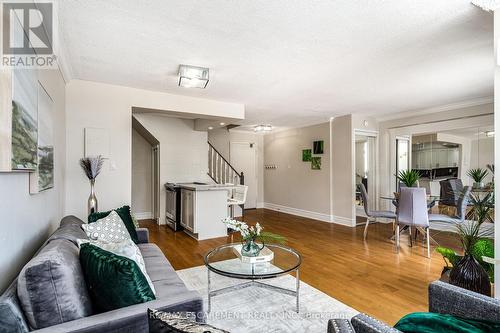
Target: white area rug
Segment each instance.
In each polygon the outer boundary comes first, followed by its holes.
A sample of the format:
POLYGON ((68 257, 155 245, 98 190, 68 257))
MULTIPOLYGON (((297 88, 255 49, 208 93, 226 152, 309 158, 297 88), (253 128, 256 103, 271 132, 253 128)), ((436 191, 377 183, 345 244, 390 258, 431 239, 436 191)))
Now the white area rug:
MULTIPOLYGON (((301 281, 300 288, 300 313, 295 313, 295 297, 287 295, 263 288, 251 287, 212 297, 212 310, 207 319, 208 323, 219 328, 235 333, 250 332, 262 333, 267 332, 319 332, 326 333, 328 320, 334 318, 344 318, 349 319, 359 312, 301 281)), ((207 310, 207 270, 205 266, 200 266, 176 272, 189 289, 198 291, 202 296, 207 310)), ((212 290, 243 283, 248 280, 233 279, 222 276, 211 272, 211 286, 212 290)), ((262 282, 288 289, 295 290, 295 277, 288 275, 272 279, 262 280, 262 282)))

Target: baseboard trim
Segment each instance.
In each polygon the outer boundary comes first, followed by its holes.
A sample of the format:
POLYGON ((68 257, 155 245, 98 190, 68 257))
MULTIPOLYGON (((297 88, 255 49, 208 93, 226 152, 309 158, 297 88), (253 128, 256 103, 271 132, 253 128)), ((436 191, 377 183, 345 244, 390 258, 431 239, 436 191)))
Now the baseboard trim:
POLYGON ((133 215, 137 220, 152 219, 153 217, 153 216, 152 212, 135 212, 137 213, 133 213, 133 215))
POLYGON ((332 222, 331 216, 327 214, 319 213, 291 207, 270 203, 264 202, 264 208, 272 210, 286 213, 303 217, 309 218, 326 222, 332 222))
POLYGON ((332 216, 332 222, 337 224, 346 226, 350 227, 354 227, 356 224, 355 220, 354 220, 350 218, 338 216, 332 216))

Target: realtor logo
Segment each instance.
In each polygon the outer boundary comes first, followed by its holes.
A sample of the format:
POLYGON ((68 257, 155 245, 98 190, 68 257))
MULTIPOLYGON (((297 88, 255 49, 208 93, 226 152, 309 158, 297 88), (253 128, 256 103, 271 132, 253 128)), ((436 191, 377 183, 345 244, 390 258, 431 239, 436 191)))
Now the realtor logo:
POLYGON ((4 2, 2 6, 3 13, 2 34, 2 65, 12 67, 53 67, 55 60, 53 53, 53 31, 54 27, 53 2, 4 2))

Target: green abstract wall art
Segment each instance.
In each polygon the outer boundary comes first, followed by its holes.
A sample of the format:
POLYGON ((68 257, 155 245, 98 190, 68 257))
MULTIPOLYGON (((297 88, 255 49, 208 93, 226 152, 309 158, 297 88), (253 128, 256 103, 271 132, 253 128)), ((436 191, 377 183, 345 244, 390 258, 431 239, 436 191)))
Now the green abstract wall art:
POLYGON ((320 141, 314 141, 313 144, 313 153, 316 154, 323 154, 324 150, 324 141, 322 140, 320 141))
POLYGON ((314 170, 321 170, 321 157, 312 157, 311 160, 311 169, 314 170))
POLYGON ((54 187, 54 146, 53 111, 53 101, 41 84, 39 84, 38 91, 38 130, 37 167, 34 172, 30 173, 30 193, 33 194, 41 192, 54 187))
POLYGON ((35 71, 31 70, 21 70, 17 69, 12 71, 12 152, 11 161, 13 170, 34 170, 37 165, 38 118, 37 113, 37 87, 38 83, 35 71))
POLYGON ((312 150, 310 149, 305 149, 303 150, 302 151, 302 160, 303 162, 307 162, 311 161, 312 154, 312 150))

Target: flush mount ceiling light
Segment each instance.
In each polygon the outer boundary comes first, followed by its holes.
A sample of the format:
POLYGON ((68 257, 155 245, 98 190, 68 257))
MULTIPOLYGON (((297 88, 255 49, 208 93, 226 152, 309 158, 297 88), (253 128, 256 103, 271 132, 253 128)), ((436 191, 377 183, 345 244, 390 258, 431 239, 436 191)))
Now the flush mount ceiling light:
POLYGON ((187 65, 182 65, 182 63, 179 67, 179 73, 178 71, 179 79, 178 85, 182 87, 191 88, 206 88, 209 81, 209 68, 200 67, 187 65))
POLYGON ((268 125, 258 125, 254 127, 254 131, 257 132, 268 132, 272 131, 273 127, 271 125, 267 124, 268 125))

